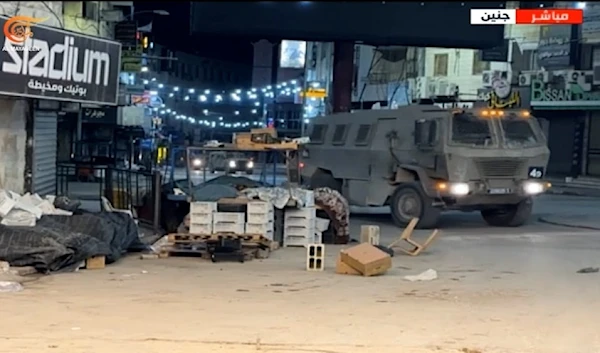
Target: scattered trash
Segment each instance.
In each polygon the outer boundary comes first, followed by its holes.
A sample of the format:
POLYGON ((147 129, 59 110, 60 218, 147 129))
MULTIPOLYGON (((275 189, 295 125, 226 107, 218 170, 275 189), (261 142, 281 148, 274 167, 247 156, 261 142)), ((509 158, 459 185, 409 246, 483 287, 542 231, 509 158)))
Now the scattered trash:
POLYGON ((76 331, 78 331, 82 329, 79 327, 72 327, 71 330, 76 331))
POLYGON ((0 281, 0 293, 16 292, 20 292, 24 289, 22 285, 18 282, 0 281))
POLYGON ((583 268, 577 271, 577 273, 583 274, 594 273, 598 273, 600 270, 600 268, 596 267, 586 267, 588 268, 583 268))
POLYGON ((412 282, 421 281, 429 281, 434 280, 438 278, 437 271, 433 269, 429 269, 417 275, 412 275, 404 276, 404 279, 412 282))
POLYGON ((9 263, 4 261, 0 261, 0 274, 2 273, 6 273, 10 271, 10 267, 9 263))

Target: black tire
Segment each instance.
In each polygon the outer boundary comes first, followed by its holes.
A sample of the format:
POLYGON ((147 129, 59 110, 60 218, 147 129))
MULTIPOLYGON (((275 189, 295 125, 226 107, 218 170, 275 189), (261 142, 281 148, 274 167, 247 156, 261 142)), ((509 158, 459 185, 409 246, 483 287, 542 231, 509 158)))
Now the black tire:
POLYGON ((531 215, 533 207, 533 199, 528 198, 515 205, 509 205, 501 209, 494 209, 482 210, 481 214, 486 223, 491 226, 500 227, 517 227, 521 226, 527 222, 531 215))
POLYGON ((438 223, 441 210, 432 205, 433 200, 425 194, 420 184, 416 183, 412 183, 399 186, 392 195, 390 205, 393 222, 398 226, 403 228, 407 226, 413 218, 420 218, 416 228, 421 229, 426 229, 435 228, 438 223))
POLYGON ((314 190, 318 188, 325 187, 335 190, 341 193, 342 185, 341 181, 336 179, 329 173, 318 168, 311 177, 310 180, 310 188, 314 190))

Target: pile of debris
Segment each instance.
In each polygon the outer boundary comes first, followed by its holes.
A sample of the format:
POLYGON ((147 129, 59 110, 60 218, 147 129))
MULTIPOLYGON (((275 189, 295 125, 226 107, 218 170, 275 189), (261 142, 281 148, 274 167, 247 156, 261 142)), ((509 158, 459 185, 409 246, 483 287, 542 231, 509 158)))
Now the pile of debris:
POLYGON ((44 215, 61 215, 70 216, 74 213, 54 206, 57 200, 55 196, 48 196, 43 199, 37 194, 26 193, 25 195, 20 195, 12 191, 4 190, 0 190, 0 216, 1 220, 0 224, 7 226, 26 226, 31 227, 35 226, 37 221, 44 215))

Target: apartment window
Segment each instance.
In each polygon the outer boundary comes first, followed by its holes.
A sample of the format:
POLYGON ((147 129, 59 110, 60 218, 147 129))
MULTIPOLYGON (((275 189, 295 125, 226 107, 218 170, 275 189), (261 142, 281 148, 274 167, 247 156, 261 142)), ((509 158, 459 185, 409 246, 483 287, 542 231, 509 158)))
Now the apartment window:
POLYGON ((99 5, 97 2, 87 1, 83 1, 82 4, 82 17, 88 19, 92 20, 97 21, 99 16, 99 5))
POLYGON ((474 53, 473 57, 472 72, 473 75, 479 75, 483 73, 485 71, 490 70, 490 62, 481 60, 481 51, 479 50, 475 50, 474 53))
POLYGON ((435 54, 434 57, 434 76, 447 76, 448 74, 448 61, 449 55, 447 54, 435 54))
POLYGON ((522 59, 523 71, 537 71, 539 68, 537 57, 537 50, 523 50, 522 53, 522 59))

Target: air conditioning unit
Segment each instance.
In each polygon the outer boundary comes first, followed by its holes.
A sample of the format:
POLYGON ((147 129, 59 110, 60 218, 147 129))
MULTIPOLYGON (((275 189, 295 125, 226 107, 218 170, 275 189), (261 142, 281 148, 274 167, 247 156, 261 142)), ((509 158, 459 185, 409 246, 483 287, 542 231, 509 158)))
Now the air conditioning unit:
POLYGON ((494 80, 497 79, 501 79, 508 80, 510 84, 511 82, 512 84, 512 78, 509 78, 509 72, 507 71, 492 70, 488 71, 484 71, 482 74, 482 83, 483 87, 491 87, 494 80))
POLYGON ((593 84, 595 80, 594 71, 568 70, 564 70, 562 71, 554 73, 554 80, 557 81, 558 75, 562 76, 563 83, 568 84, 576 84, 583 88, 583 89, 587 91, 591 90, 593 84))
POLYGON ((413 100, 424 99, 428 99, 436 95, 437 83, 436 79, 429 77, 418 77, 415 81, 415 88, 413 91, 413 100))
POLYGON ((532 78, 532 74, 530 73, 520 73, 518 77, 518 85, 521 86, 530 86, 531 84, 532 78))
POLYGON ((454 96, 458 88, 459 87, 455 84, 449 82, 445 80, 443 81, 438 82, 436 91, 436 95, 441 96, 454 96))
POLYGON ((483 87, 491 87, 494 76, 494 72, 492 71, 483 71, 482 76, 482 83, 483 87))

